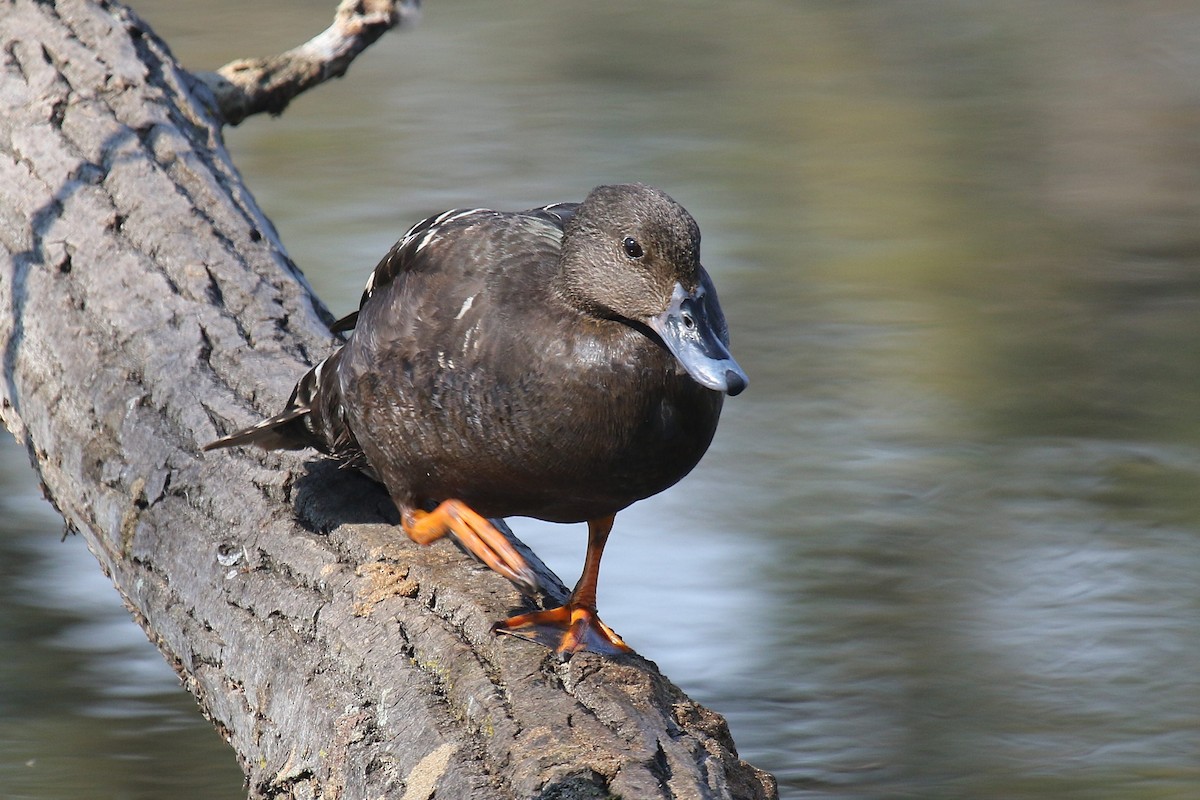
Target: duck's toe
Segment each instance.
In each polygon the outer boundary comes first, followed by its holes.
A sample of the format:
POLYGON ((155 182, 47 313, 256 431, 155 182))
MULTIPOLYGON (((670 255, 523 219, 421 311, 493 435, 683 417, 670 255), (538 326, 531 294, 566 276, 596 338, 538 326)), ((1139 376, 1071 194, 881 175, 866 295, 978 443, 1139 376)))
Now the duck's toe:
POLYGON ((538 584, 535 572, 507 538, 487 520, 460 500, 445 500, 431 512, 409 509, 402 512, 402 527, 411 539, 420 544, 428 544, 450 533, 467 549, 495 571, 507 578, 529 595, 537 592, 538 584))
POLYGON ((569 603, 562 607, 515 616, 494 625, 493 631, 507 634, 540 644, 565 657, 577 652, 586 651, 609 656, 633 652, 616 633, 601 620, 594 609, 569 603))

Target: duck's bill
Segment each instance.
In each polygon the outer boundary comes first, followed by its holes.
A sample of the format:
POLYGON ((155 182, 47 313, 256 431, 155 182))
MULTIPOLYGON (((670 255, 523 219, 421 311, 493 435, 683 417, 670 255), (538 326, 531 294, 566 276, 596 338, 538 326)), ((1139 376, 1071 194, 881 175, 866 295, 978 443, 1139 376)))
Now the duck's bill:
POLYGON ((692 378, 705 387, 734 396, 743 391, 748 384, 748 377, 732 357, 718 330, 720 315, 720 310, 710 313, 703 285, 690 293, 676 282, 670 303, 665 311, 647 320, 646 324, 655 332, 692 378))

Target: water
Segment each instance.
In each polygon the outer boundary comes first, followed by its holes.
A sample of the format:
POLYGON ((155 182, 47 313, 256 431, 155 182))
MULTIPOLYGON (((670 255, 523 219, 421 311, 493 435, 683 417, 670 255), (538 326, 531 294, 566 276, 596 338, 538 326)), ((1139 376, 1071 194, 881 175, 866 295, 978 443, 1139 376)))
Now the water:
MULTIPOLYGON (((1200 11, 1185 4, 870 2, 687 2, 580 4, 428 0, 421 28, 382 40, 339 81, 298 99, 281 120, 253 119, 228 134, 233 155, 294 256, 335 314, 352 309, 369 269, 407 224, 434 210, 484 203, 508 209, 579 197, 595 182, 638 179, 663 186, 695 214, 751 389, 729 403, 710 456, 679 486, 620 515, 606 558, 599 605, 607 621, 697 699, 726 715, 744 757, 778 775, 783 798, 1194 798, 1200 795, 1200 429, 1196 413, 1200 373, 1200 11)), ((0 633, 9 656, 0 661, 0 783, 11 797, 243 797, 234 759, 123 610, 77 538, 66 541, 13 446, 3 460, 0 633)), ((193 7, 152 0, 136 5, 192 68, 286 48, 325 25, 331 2, 223 1, 193 7)), ((584 531, 518 522, 517 528, 569 583, 581 567, 584 531)))

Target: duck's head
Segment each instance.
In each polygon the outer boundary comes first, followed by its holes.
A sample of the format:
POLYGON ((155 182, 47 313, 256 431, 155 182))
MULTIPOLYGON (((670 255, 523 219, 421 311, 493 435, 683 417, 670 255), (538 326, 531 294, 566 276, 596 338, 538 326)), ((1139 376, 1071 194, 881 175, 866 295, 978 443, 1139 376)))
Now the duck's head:
POLYGON ((695 381, 710 389, 735 395, 745 389, 749 379, 728 351, 728 329, 713 286, 699 261, 700 233, 694 218, 679 204, 659 189, 639 183, 596 187, 586 198, 565 227, 559 277, 564 295, 575 306, 592 315, 624 322, 666 347, 695 381))

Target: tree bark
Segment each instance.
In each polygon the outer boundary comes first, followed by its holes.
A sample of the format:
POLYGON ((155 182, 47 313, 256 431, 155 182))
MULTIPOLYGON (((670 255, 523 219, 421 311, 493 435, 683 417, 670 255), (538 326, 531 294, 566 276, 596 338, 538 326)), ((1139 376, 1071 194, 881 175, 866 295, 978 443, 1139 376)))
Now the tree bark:
MULTIPOLYGON (((522 606, 515 589, 446 543, 419 549, 398 532, 391 503, 376 483, 302 454, 226 451, 200 455, 201 444, 278 409, 303 369, 333 348, 328 312, 319 304, 240 179, 222 142, 218 106, 206 82, 182 69, 145 23, 121 5, 83 0, 0 0, 0 354, 3 358, 0 415, 28 451, 50 501, 85 539, 131 611, 238 754, 252 797, 341 798, 625 798, 769 798, 775 795, 773 778, 739 760, 723 718, 691 701, 642 657, 607 659, 585 654, 563 664, 535 645, 490 633, 490 624, 522 606)), ((546 570, 550 594, 566 594, 546 570)))

